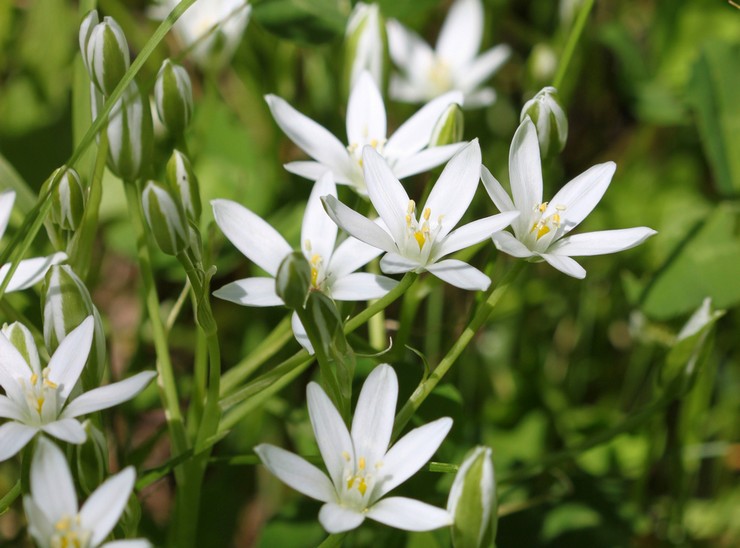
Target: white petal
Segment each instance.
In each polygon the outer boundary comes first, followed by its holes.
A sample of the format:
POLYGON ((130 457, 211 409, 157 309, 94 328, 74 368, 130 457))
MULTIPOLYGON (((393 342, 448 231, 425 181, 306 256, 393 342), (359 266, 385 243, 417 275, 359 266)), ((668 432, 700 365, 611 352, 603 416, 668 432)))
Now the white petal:
POLYGON ((433 455, 439 447, 452 426, 452 419, 445 417, 434 421, 411 431, 403 437, 389 450, 384 459, 384 465, 380 471, 388 474, 380 487, 376 487, 378 492, 375 498, 379 498, 406 480, 418 471, 433 455))
POLYGON ((567 233, 580 223, 593 209, 602 198, 610 183, 617 165, 613 162, 607 162, 592 167, 569 182, 550 200, 547 210, 543 214, 543 218, 557 212, 556 208, 563 206, 566 208, 559 213, 563 220, 562 233, 567 233))
POLYGON ((432 219, 437 219, 441 216, 441 227, 436 238, 442 238, 448 234, 460 220, 469 207, 478 185, 481 171, 481 152, 477 138, 458 152, 448 163, 433 188, 425 204, 424 209, 430 208, 432 219))
POLYGON ((229 200, 218 199, 211 202, 216 222, 226 236, 239 251, 271 275, 275 276, 282 261, 292 250, 283 237, 271 226, 259 216, 237 203, 229 200))
POLYGON ((307 203, 302 223, 301 236, 301 247, 307 260, 311 261, 312 255, 317 254, 325 261, 329 261, 334 249, 338 227, 327 214, 322 204, 321 197, 328 195, 336 197, 337 191, 331 173, 326 173, 314 185, 307 203))
POLYGON ((637 227, 633 228, 592 232, 565 237, 548 248, 548 254, 572 256, 591 256, 619 252, 636 246, 642 243, 657 232, 647 227, 637 227))
POLYGON ((375 467, 376 463, 381 462, 390 442, 398 393, 398 383, 396 374, 392 367, 386 364, 381 364, 374 368, 364 383, 360 393, 356 407, 351 429, 351 435, 354 445, 357 459, 365 457, 368 467, 375 467))
POLYGON ((394 240, 398 241, 405 233, 406 228, 405 219, 409 202, 408 194, 393 173, 384 158, 371 147, 364 147, 363 152, 363 163, 366 183, 369 197, 380 217, 387 227, 394 240))
POLYGON ((26 379, 30 377, 32 372, 28 364, 20 353, 10 342, 2 332, 0 332, 0 356, 2 356, 2 361, 0 361, 0 385, 7 392, 15 392, 19 389, 18 382, 18 378, 26 379))
POLYGON ((507 192, 503 189, 502 185, 498 182, 489 170, 485 166, 481 166, 481 178, 484 186, 490 197, 500 212, 514 211, 517 210, 507 192))
POLYGON ((3 236, 10 218, 15 197, 15 192, 11 191, 0 193, 0 239, 3 236))
POLYGON ((393 99, 397 101, 409 103, 421 103, 425 101, 429 98, 431 91, 424 86, 419 82, 410 80, 398 74, 392 74, 389 86, 389 96, 393 99))
POLYGON ((260 444, 254 448, 255 453, 259 456, 264 465, 279 479, 294 489, 307 496, 323 502, 336 501, 336 492, 329 478, 315 466, 297 455, 275 446, 267 444, 260 444))
POLYGON ((49 375, 49 380, 59 385, 58 394, 60 408, 64 403, 77 382, 88 357, 92 343, 94 331, 94 316, 88 316, 80 325, 69 333, 60 343, 50 360, 48 365, 49 375))
POLYGON ((340 486, 344 480, 343 475, 347 457, 354 458, 354 451, 351 437, 343 420, 331 400, 317 383, 312 382, 307 385, 307 395, 309 415, 319 448, 332 481, 335 486, 340 486))
POLYGON ((570 257, 562 255, 546 254, 541 254, 542 258, 555 268, 560 271, 570 276, 580 279, 585 278, 586 272, 583 267, 570 257))
POLYGON ((274 278, 260 277, 254 277, 235 281, 228 284, 213 292, 214 296, 234 303, 246 306, 256 306, 260 307, 277 306, 284 304, 281 298, 276 294, 274 278))
POLYGON ((459 75, 459 80, 458 84, 461 89, 469 90, 473 90, 495 73, 507 61, 511 54, 511 49, 508 45, 502 44, 487 51, 476 58, 466 69, 463 73, 459 75))
POLYGON ((293 142, 310 156, 333 170, 345 173, 350 159, 346 148, 336 137, 323 127, 299 112, 281 98, 273 95, 266 95, 265 99, 277 124, 293 142))
POLYGON ((0 426, 0 463, 12 457, 22 449, 34 436, 39 429, 16 422, 8 422, 0 426))
POLYGON ((524 215, 514 224, 521 225, 528 223, 529 213, 542 202, 542 176, 539 146, 535 126, 528 117, 520 125, 515 133, 510 150, 509 161, 510 183, 515 206, 524 215))
POLYGON ((436 54, 455 68, 463 68, 475 57, 479 50, 483 31, 484 11, 480 0, 456 0, 451 7, 440 31, 436 45, 436 54))
POLYGON ((384 524, 395 528, 410 531, 427 531, 451 525, 453 520, 451 514, 444 510, 417 500, 403 497, 390 497, 380 501, 371 507, 367 513, 367 517, 384 524))
POLYGON ((297 341, 308 353, 312 355, 315 353, 304 326, 303 326, 297 313, 293 312, 291 318, 291 324, 294 336, 297 341))
POLYGON ((120 518, 126 506, 133 489, 136 476, 134 468, 130 466, 117 474, 109 478, 94 491, 81 508, 79 513, 81 526, 86 529, 92 531, 92 536, 90 541, 92 546, 97 546, 108 536, 120 518))
POLYGON ((421 265, 417 262, 409 259, 397 253, 388 253, 382 257, 380 263, 380 267, 383 272, 387 274, 400 274, 418 269, 421 265))
POLYGON ((24 410, 20 407, 12 400, 6 396, 0 394, 0 418, 10 419, 21 422, 24 422, 24 410))
POLYGON ((339 301, 364 301, 381 298, 397 285, 397 281, 384 276, 368 273, 352 273, 338 279, 332 284, 330 292, 333 299, 339 301))
POLYGON ((102 548, 152 548, 152 543, 145 539, 123 539, 121 540, 116 540, 108 542, 100 546, 102 548))
POLYGON ((378 88, 368 71, 363 71, 352 89, 348 100, 346 126, 348 141, 350 145, 360 145, 369 144, 371 140, 376 140, 380 143, 386 139, 386 112, 382 97, 378 88))
MULTIPOLYGON (((34 258, 20 261, 18 266, 6 288, 6 292, 9 292, 26 289, 38 283, 45 275, 50 266, 57 264, 67 259, 67 254, 59 252, 47 257, 34 258)), ((0 283, 4 280, 10 269, 10 264, 5 264, 0 269, 0 283)))
POLYGON ((496 93, 491 87, 486 87, 472 92, 466 93, 464 107, 467 110, 471 110, 486 107, 494 103, 497 97, 496 93))
POLYGON ((455 103, 461 105, 463 101, 463 96, 461 92, 453 91, 440 96, 425 105, 396 130, 388 140, 384 149, 385 155, 389 157, 404 157, 417 152, 428 146, 434 127, 450 104, 455 103))
POLYGON ((43 425, 41 429, 46 433, 63 441, 73 444, 81 444, 85 442, 87 438, 86 432, 83 426, 77 419, 71 418, 64 418, 48 424, 43 425))
POLYGON ((72 418, 116 406, 133 398, 143 390, 156 376, 155 371, 144 371, 124 380, 111 384, 93 389, 80 395, 69 403, 61 414, 61 418, 72 418))
POLYGON ((420 68, 427 68, 431 65, 434 55, 433 51, 428 44, 415 33, 411 31, 395 20, 389 20, 386 25, 389 49, 389 54, 395 64, 400 68, 410 73, 415 70, 417 66, 422 65, 420 68))
POLYGON ((492 236, 494 233, 502 230, 511 224, 514 219, 519 216, 519 211, 508 211, 508 212, 490 216, 467 224, 456 229, 449 233, 445 239, 439 245, 439 251, 435 250, 434 257, 430 260, 433 262, 442 257, 449 254, 476 244, 492 236))
POLYGON ((372 246, 385 251, 393 251, 397 250, 395 243, 389 234, 377 224, 351 209, 332 196, 328 196, 322 200, 328 214, 338 226, 354 237, 372 246))
POLYGON ((319 520, 324 529, 331 534, 336 534, 348 531, 356 528, 361 525, 365 518, 365 514, 332 502, 323 505, 319 513, 319 520))
POLYGON ((323 175, 328 172, 332 172, 332 169, 318 162, 312 161, 295 161, 284 164, 284 168, 288 171, 302 177, 315 181, 319 179, 323 175))
POLYGON ((369 262, 380 254, 382 250, 350 236, 343 241, 336 249, 326 270, 336 278, 342 278, 355 271, 369 262))
POLYGON ((467 290, 486 290, 489 286, 491 282, 490 278, 476 268, 464 262, 453 259, 447 259, 426 266, 426 270, 442 280, 456 287, 467 290))
POLYGON ((429 148, 405 157, 399 159, 393 163, 392 169, 394 174, 399 180, 409 176, 427 171, 443 163, 449 159, 462 148, 465 146, 465 143, 456 143, 454 144, 446 145, 429 148))
POLYGON ((38 507, 50 521, 55 523, 65 515, 71 517, 76 515, 78 510, 78 504, 73 480, 65 457, 61 450, 52 442, 40 436, 32 461, 30 475, 31 496, 38 507))
POLYGON ((497 249, 512 256, 519 258, 528 258, 536 255, 510 233, 505 231, 500 231, 492 235, 492 239, 497 249))
POLYGON ((45 546, 56 531, 54 526, 55 522, 51 521, 37 505, 31 496, 27 495, 23 497, 23 504, 28 524, 28 532, 36 542, 38 546, 45 546))

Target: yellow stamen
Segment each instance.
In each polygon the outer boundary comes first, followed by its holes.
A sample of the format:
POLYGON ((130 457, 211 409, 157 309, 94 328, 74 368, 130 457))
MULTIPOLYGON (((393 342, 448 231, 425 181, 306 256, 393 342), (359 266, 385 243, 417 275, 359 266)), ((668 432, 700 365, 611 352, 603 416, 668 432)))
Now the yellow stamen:
POLYGON ((407 207, 407 214, 411 215, 412 214, 415 212, 415 201, 413 200, 409 200, 407 207))
POLYGON ((40 396, 38 397, 37 398, 37 402, 36 406, 38 413, 41 413, 42 412, 42 408, 45 401, 45 398, 41 396, 40 396))
POLYGON ((412 217, 410 214, 407 214, 405 217, 407 227, 409 227, 411 225, 412 217))
POLYGON ((360 457, 358 462, 358 466, 360 470, 364 470, 366 466, 366 461, 365 457, 360 457))
POLYGON ((423 213, 423 216, 424 220, 428 221, 430 217, 431 213, 431 212, 430 208, 426 207, 423 213))
POLYGON ((553 214, 551 217, 552 222, 556 225, 554 226, 559 226, 561 222, 561 218, 559 214, 557 213, 553 214))
POLYGON ((379 143, 379 142, 377 139, 372 139, 370 142, 370 146, 376 150, 379 143))
POLYGON ((311 259, 310 264, 311 262, 311 285, 315 287, 317 286, 318 277, 319 273, 318 267, 321 261, 321 256, 318 254, 314 254, 311 259))
POLYGON ((540 213, 542 213, 547 209, 549 202, 545 202, 541 204, 537 207, 537 208, 540 213))
POLYGON ((425 243, 426 239, 425 234, 421 231, 417 231, 413 234, 419 246, 420 250, 422 249, 425 243))
POLYGON ((545 235, 550 232, 550 228, 548 226, 544 225, 539 228, 539 229, 537 233, 537 240, 538 240, 545 235))
POLYGON ((367 488, 367 484, 364 478, 361 478, 358 487, 358 489, 363 496, 365 495, 367 488))
POLYGON ((33 385, 37 384, 38 380, 38 375, 35 373, 31 375, 30 381, 32 385, 33 385))

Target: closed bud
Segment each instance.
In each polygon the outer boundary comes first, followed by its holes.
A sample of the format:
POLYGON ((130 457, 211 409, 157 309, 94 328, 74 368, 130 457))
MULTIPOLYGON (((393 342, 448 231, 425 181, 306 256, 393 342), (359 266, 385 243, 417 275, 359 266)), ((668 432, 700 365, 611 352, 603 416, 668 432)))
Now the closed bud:
POLYGON ((276 293, 289 308, 295 309, 304 307, 311 284, 311 267, 301 251, 296 251, 287 255, 280 265, 276 277, 276 293))
POLYGON ((162 251, 170 255, 176 255, 187 248, 188 237, 187 226, 179 205, 168 188, 154 181, 149 181, 144 189, 142 196, 142 203, 146 220, 155 240, 162 251))
POLYGON ((431 135, 429 145, 431 147, 448 145, 462 141, 464 128, 464 118, 462 110, 458 104, 451 103, 437 121, 431 135))
POLYGON ((192 86, 188 72, 181 66, 175 65, 168 59, 163 62, 159 71, 155 85, 154 92, 156 106, 159 119, 171 134, 176 135, 182 134, 189 124, 193 109, 192 86))
POLYGON ((88 62, 87 51, 87 47, 93 30, 99 22, 99 18, 97 10, 91 10, 86 16, 81 23, 79 31, 79 41, 81 57, 85 66, 89 74, 91 71, 88 62))
POLYGON ((69 265, 55 265, 50 268, 46 275, 42 296, 44 336, 46 346, 50 354, 54 352, 64 338, 91 314, 94 319, 93 347, 82 375, 83 386, 87 391, 99 385, 105 371, 106 349, 105 335, 101 317, 93 302, 89 292, 83 281, 78 277, 69 265))
POLYGON ((77 467, 77 480, 83 492, 89 495, 101 485, 108 475, 108 451, 106 435, 89 420, 84 420, 83 427, 87 435, 86 441, 82 444, 73 446, 76 456, 75 462, 77 467))
POLYGON ((41 371, 40 361, 37 346, 31 333, 24 325, 18 322, 15 322, 9 325, 4 325, 2 329, 3 334, 22 356, 32 371, 37 372, 41 371))
POLYGON ((368 71, 379 88, 382 88, 384 49, 385 40, 384 23, 377 4, 367 4, 360 2, 354 8, 348 20, 345 38, 345 65, 349 79, 349 85, 348 89, 352 89, 360 74, 364 71, 368 71))
POLYGON ((529 78, 533 85, 532 87, 542 85, 547 82, 551 82, 554 78, 558 63, 558 58, 556 53, 552 46, 546 43, 538 43, 533 47, 530 55, 527 60, 526 67, 529 78))
POLYGON ((79 175, 73 168, 61 167, 52 175, 52 179, 56 176, 59 170, 65 170, 54 190, 51 196, 52 200, 50 213, 52 221, 58 226, 64 230, 74 231, 80 226, 83 217, 86 199, 86 193, 79 175))
POLYGON ((474 548, 493 545, 497 526, 497 502, 493 464, 491 458, 491 448, 479 446, 469 452, 458 470, 449 494, 447 509, 453 519, 451 530, 452 541, 454 548, 474 548))
MULTIPOLYGON (((91 79, 98 89, 107 97, 111 94, 129 68, 130 60, 128 45, 124 34, 121 28, 113 18, 105 17, 102 22, 97 24, 89 31, 89 35, 86 41, 86 52, 83 57, 91 79)), ((97 18, 97 13, 93 18, 89 15, 90 20, 86 19, 82 24, 89 26, 92 21, 97 18)))
POLYGON ((186 155, 175 149, 168 162, 166 170, 167 182, 171 189, 176 192, 184 209, 186 214, 197 223, 200 218, 202 206, 201 205, 199 184, 193 170, 190 162, 186 155))
POLYGON ((566 115, 560 103, 556 88, 550 86, 544 88, 525 104, 520 115, 520 122, 524 121, 526 117, 530 117, 535 126, 540 146, 542 157, 546 157, 560 152, 566 144, 568 132, 568 123, 566 115))
POLYGON ((109 143, 107 167, 116 175, 125 181, 134 181, 140 177, 151 155, 152 150, 153 132, 150 106, 147 98, 142 95, 136 84, 132 83, 113 107, 108 125, 106 130, 109 143))

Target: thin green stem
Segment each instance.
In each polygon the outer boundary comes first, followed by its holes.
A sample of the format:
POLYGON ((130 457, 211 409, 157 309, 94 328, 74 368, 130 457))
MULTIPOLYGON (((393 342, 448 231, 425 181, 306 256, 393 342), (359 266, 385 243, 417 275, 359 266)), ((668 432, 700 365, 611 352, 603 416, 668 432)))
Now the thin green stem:
POLYGON ((562 54, 560 60, 556 74, 553 81, 554 88, 560 88, 573 56, 576 46, 584 28, 589 15, 594 4, 594 0, 584 0, 570 33, 562 54))
POLYGON ((0 515, 2 515, 18 497, 21 493, 21 481, 19 478, 13 486, 0 500, 0 515))
POLYGON ((413 272, 407 272, 404 276, 396 287, 395 287, 384 296, 373 303, 364 310, 346 322, 344 330, 345 334, 349 334, 365 323, 375 315, 389 306, 394 301, 406 292, 416 280, 419 275, 413 272))
POLYGON ((319 548, 334 548, 340 546, 348 533, 344 533, 332 534, 325 539, 319 546, 319 548))

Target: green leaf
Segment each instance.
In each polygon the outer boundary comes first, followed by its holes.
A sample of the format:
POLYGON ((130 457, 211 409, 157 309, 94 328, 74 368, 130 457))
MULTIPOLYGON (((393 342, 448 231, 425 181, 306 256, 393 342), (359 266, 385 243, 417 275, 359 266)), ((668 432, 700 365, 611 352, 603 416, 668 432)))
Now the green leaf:
POLYGON ((340 3, 336 0, 264 0, 254 5, 252 18, 272 33, 284 38, 295 41, 312 44, 320 44, 335 40, 344 33, 347 15, 340 7, 340 3))

